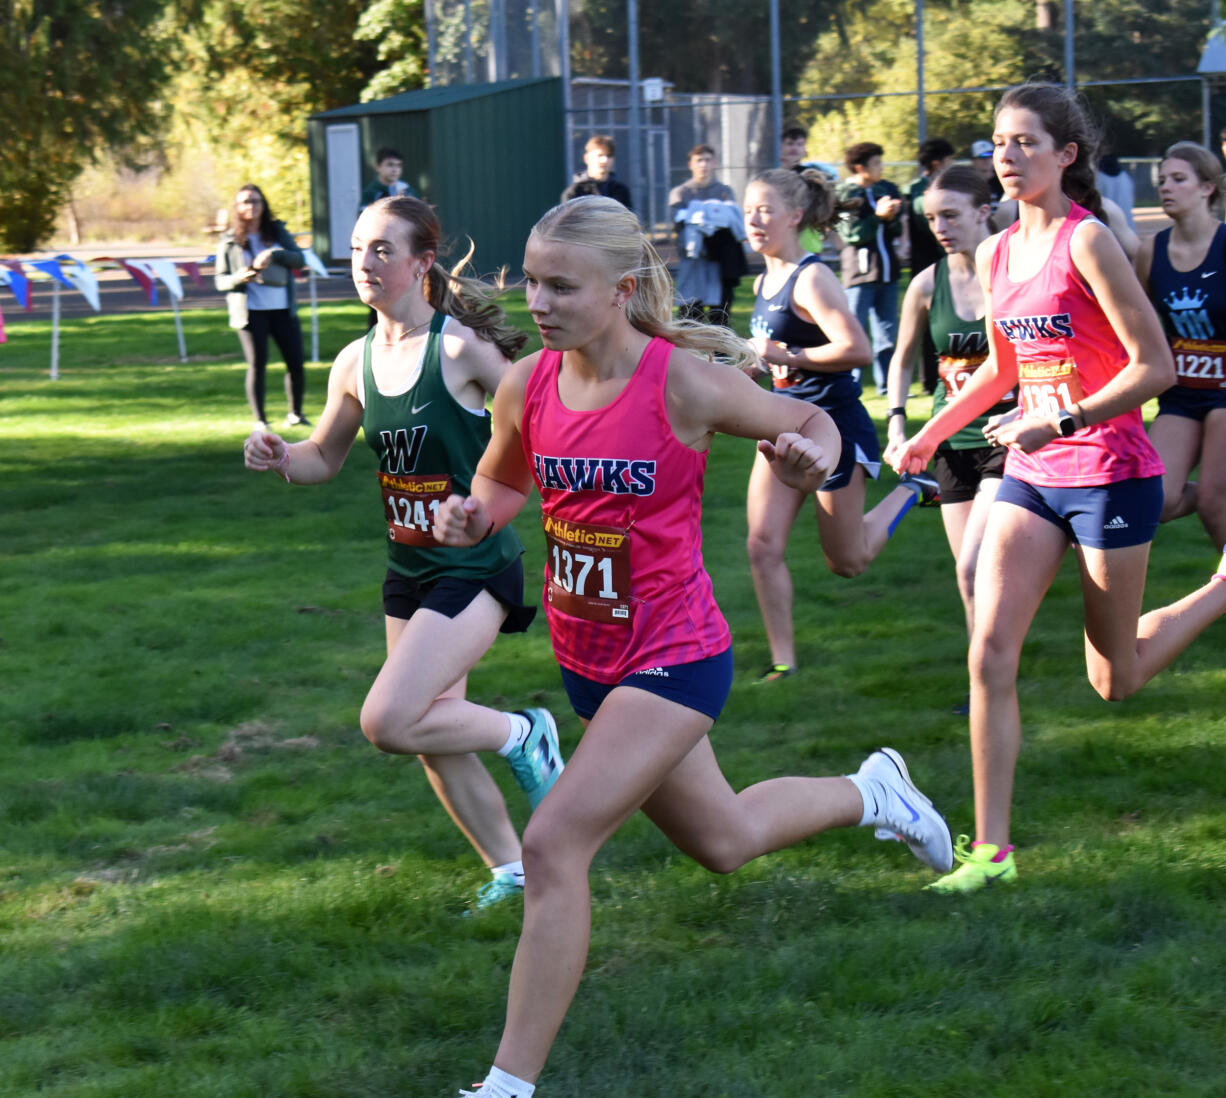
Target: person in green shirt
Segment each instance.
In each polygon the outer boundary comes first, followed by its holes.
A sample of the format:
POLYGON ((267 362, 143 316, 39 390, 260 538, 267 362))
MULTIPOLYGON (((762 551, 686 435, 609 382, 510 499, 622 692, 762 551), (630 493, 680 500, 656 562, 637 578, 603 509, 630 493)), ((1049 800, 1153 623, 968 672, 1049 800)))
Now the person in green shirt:
POLYGON ((898 310, 899 249, 906 251, 906 220, 900 188, 883 177, 883 147, 873 142, 861 142, 846 148, 844 162, 849 176, 838 187, 840 214, 837 230, 842 242, 840 255, 843 284, 852 313, 871 338, 873 354, 872 375, 878 392, 885 392, 888 367, 895 345, 898 310))
POLYGON ((536 610, 523 604, 522 544, 511 527, 489 534, 471 549, 444 546, 433 535, 433 518, 449 493, 466 494, 492 429, 486 403, 526 339, 496 304, 490 287, 435 264, 442 232, 434 211, 422 200, 403 195, 378 200, 361 214, 353 231, 352 272, 359 296, 378 313, 375 328, 340 351, 330 373, 327 404, 308 441, 290 445, 269 430, 254 430, 243 446, 247 468, 274 471, 291 484, 322 484, 339 473, 360 428, 376 454, 388 553, 383 592, 387 657, 362 706, 360 724, 365 737, 383 752, 418 756, 440 801, 492 872, 475 901, 478 909, 522 893, 524 879, 521 845, 502 795, 476 752, 495 752, 505 758, 534 810, 564 769, 554 720, 546 709, 502 711, 467 700, 467 675, 502 632, 524 632, 536 610))

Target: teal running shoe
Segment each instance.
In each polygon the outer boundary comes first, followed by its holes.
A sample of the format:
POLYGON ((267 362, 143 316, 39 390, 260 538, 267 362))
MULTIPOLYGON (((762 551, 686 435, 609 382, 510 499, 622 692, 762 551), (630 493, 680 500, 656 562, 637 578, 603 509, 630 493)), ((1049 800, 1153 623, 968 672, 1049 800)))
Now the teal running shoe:
POLYGON ((507 758, 517 784, 527 794, 531 808, 535 810, 556 781, 564 768, 555 721, 547 709, 540 708, 516 711, 529 720, 531 728, 523 744, 513 750, 507 758))
POLYGON ((479 888, 473 908, 465 914, 490 908, 506 900, 522 896, 523 892, 523 884, 518 882, 514 874, 508 873, 494 873, 491 879, 479 888))

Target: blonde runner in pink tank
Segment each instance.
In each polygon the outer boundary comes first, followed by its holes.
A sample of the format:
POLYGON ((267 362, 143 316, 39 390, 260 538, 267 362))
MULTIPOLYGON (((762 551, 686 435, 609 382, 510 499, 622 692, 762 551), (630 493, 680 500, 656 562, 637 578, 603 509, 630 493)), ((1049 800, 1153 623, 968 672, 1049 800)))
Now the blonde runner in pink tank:
POLYGON ((493 1064, 476 1091, 477 1098, 530 1098, 583 974, 593 917, 589 879, 592 857, 640 809, 684 855, 717 872, 730 872, 755 857, 833 828, 863 826, 881 840, 901 840, 922 863, 942 873, 952 866, 952 839, 945 821, 915 784, 901 755, 890 747, 871 752, 853 775, 776 777, 736 791, 721 771, 709 735, 733 679, 728 628, 715 604, 700 548, 701 491, 708 447, 717 432, 754 440, 773 477, 805 496, 824 485, 842 450, 837 428, 825 410, 761 389, 735 367, 757 365, 752 348, 728 329, 675 320, 671 277, 633 214, 615 200, 586 195, 553 208, 536 224, 526 245, 523 267, 528 308, 546 349, 515 364, 495 394, 492 436, 466 498, 453 494, 439 509, 433 533, 443 545, 474 545, 506 525, 539 487, 548 556, 545 602, 566 691, 585 728, 571 759, 525 829, 524 860, 530 886, 525 890, 523 927, 511 972, 506 1021, 493 1064))

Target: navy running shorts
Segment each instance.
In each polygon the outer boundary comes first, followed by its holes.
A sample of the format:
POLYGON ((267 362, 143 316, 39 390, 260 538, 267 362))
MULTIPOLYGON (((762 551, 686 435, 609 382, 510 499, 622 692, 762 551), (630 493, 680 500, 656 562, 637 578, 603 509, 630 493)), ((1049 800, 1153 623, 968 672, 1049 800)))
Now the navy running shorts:
POLYGON ((1003 477, 1007 451, 1004 446, 982 446, 966 449, 939 448, 933 458, 933 472, 940 486, 940 500, 942 505, 969 502, 973 500, 980 484, 983 480, 1003 477))
POLYGON ((1130 479, 1104 485, 1062 488, 1040 487, 1006 474, 996 497, 996 503, 1009 503, 1023 508, 1061 528, 1074 544, 1099 549, 1116 549, 1151 542, 1157 528, 1163 504, 1162 478, 1158 476, 1130 479))
POLYGON ((629 674, 617 683, 598 683, 564 667, 560 668, 563 684, 573 709, 580 718, 590 720, 611 691, 622 685, 643 690, 702 713, 717 721, 730 693, 733 669, 732 653, 730 648, 717 655, 691 663, 650 668, 629 674))
POLYGON ((823 492, 835 491, 847 486, 857 465, 862 465, 873 480, 877 479, 880 472, 880 447, 873 421, 860 400, 854 400, 827 407, 819 404, 831 417, 840 433, 842 446, 839 462, 819 490, 823 492))
POLYGON ((1218 408, 1226 408, 1226 389, 1197 389, 1177 384, 1162 392, 1158 398, 1158 415, 1174 415, 1199 421, 1203 421, 1210 412, 1218 408))
POLYGON ((525 632, 536 614, 536 607, 523 605, 523 571, 521 558, 517 558, 500 573, 485 577, 446 576, 436 580, 419 583, 391 569, 387 571, 382 590, 384 610, 388 617, 409 620, 419 608, 431 610, 453 619, 470 605, 482 590, 488 590, 509 612, 500 629, 502 633, 525 632))

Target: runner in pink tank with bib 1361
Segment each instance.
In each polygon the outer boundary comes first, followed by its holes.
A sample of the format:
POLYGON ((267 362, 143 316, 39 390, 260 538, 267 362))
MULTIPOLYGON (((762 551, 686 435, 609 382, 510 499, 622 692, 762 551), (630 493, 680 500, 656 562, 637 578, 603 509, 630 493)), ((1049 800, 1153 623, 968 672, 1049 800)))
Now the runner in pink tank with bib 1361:
POLYGON ((975 797, 975 842, 964 836, 958 843, 959 869, 929 887, 939 892, 963 892, 1017 879, 1010 834, 1013 778, 1021 737, 1016 676, 1027 631, 1070 546, 1078 555, 1085 610, 1085 651, 1089 681, 1105 700, 1121 699, 1144 685, 1226 610, 1222 563, 1203 586, 1171 605, 1140 615, 1150 544, 1162 508, 1161 463, 1143 431, 1139 407, 1173 383, 1174 365, 1159 321, 1111 232, 1101 223, 1092 156, 1098 140, 1077 97, 1058 85, 1031 84, 1010 88, 995 111, 994 164, 1007 197, 1018 201, 1019 220, 1008 230, 981 243, 975 262, 984 280, 990 355, 957 397, 895 455, 896 469, 922 470, 941 441, 982 413, 1012 387, 1019 386, 1019 412, 989 420, 986 439, 1009 448, 1005 477, 990 510, 979 560, 974 628, 969 652, 971 741, 975 797))

